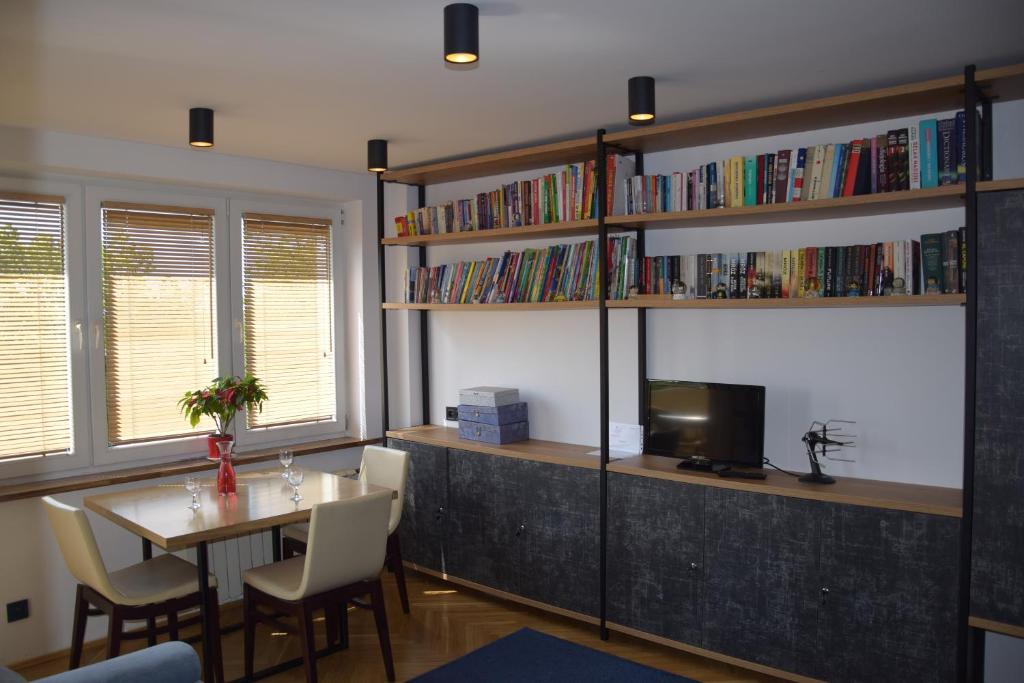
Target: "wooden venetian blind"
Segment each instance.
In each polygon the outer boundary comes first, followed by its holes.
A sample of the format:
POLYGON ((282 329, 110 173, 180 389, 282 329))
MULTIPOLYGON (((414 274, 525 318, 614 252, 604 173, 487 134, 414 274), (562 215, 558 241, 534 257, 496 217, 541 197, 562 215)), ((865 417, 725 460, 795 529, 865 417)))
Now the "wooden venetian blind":
MULTIPOLYGON (((103 285, 106 395, 108 442, 113 445, 176 437, 193 433, 175 402, 186 392, 206 385, 217 376, 214 259, 214 211, 205 209, 103 202, 102 210, 103 285)), ((207 419, 200 423, 200 430, 213 431, 213 423, 207 419)))
POLYGON ((64 201, 63 197, 0 193, 0 459, 67 453, 71 446, 68 312, 65 261, 65 242, 64 201))
POLYGON ((334 420, 336 410, 332 296, 331 219, 247 213, 243 215, 243 283, 244 351, 246 371, 265 381, 269 398, 262 412, 248 416, 250 427, 269 427, 334 420))

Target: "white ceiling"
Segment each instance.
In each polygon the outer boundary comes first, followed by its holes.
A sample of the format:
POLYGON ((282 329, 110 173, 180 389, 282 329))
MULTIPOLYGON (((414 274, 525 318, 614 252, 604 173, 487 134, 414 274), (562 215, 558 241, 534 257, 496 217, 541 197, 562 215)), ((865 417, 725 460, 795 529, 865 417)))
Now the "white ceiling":
POLYGON ((592 132, 596 127, 621 128, 625 119, 627 77, 639 74, 657 77, 657 109, 661 120, 829 94, 959 72, 967 61, 986 67, 1024 60, 1024 0, 480 0, 481 62, 473 69, 446 68, 442 58, 442 0, 0 0, 0 123, 185 147, 189 106, 210 106, 216 110, 216 148, 219 152, 349 170, 365 169, 365 140, 376 137, 390 138, 392 166, 592 132))

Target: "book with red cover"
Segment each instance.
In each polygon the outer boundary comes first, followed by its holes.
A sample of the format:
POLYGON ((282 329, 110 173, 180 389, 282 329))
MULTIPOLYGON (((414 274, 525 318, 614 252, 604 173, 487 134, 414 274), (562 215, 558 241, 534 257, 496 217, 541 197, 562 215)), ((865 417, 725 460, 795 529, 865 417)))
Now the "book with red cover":
POLYGON ((858 139, 852 141, 849 146, 849 153, 844 176, 844 184, 842 190, 841 196, 846 197, 853 196, 858 175, 860 160, 862 152, 862 140, 858 139))

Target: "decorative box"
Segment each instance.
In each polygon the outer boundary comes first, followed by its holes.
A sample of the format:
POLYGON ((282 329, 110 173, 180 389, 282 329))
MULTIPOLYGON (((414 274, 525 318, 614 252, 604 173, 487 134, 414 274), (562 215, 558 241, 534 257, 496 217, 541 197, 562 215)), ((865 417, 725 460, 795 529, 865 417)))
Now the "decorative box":
POLYGON ((505 444, 529 439, 529 425, 527 421, 497 425, 459 420, 459 434, 460 438, 494 444, 505 444))
POLYGON ((459 390, 459 404, 463 405, 496 407, 520 402, 518 389, 482 386, 459 390))
POLYGON ((464 421, 484 423, 491 425, 503 425, 518 422, 526 422, 528 418, 527 402, 518 402, 506 405, 496 406, 460 405, 458 409, 458 418, 460 422, 464 421))

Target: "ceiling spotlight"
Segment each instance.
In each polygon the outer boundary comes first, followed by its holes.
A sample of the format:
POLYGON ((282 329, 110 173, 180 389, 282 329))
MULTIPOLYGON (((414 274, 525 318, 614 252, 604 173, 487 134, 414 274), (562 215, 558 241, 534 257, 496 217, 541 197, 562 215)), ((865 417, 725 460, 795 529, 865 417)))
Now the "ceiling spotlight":
POLYGON ((189 111, 189 144, 194 147, 214 147, 214 110, 207 108, 191 108, 189 111))
POLYGON ((479 31, 478 10, 477 6, 466 3, 455 3, 444 6, 444 57, 447 62, 458 64, 466 64, 476 62, 479 58, 479 31))
POLYGON ((387 140, 379 139, 373 139, 368 141, 367 146, 367 170, 370 172, 383 172, 387 170, 388 166, 388 157, 387 140))
POLYGON ((655 81, 653 77, 647 76, 639 76, 628 79, 628 95, 629 119, 631 124, 649 124, 655 119, 655 81))

